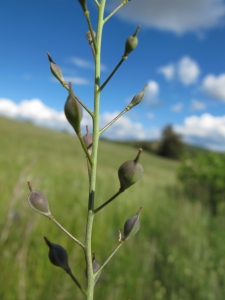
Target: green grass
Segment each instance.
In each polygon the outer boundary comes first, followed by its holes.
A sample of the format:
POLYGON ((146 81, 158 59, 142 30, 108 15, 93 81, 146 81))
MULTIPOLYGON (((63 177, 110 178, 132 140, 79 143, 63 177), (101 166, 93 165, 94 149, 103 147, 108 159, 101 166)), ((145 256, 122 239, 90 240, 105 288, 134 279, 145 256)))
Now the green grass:
MULTIPOLYGON (((225 221, 222 213, 213 220, 200 204, 187 201, 176 178, 176 171, 180 164, 144 152, 140 157, 145 169, 145 175, 139 182, 127 190, 104 209, 97 214, 94 222, 93 247, 97 260, 101 265, 118 243, 118 230, 123 228, 124 222, 138 211, 139 207, 143 206, 140 231, 124 244, 102 272, 95 291, 95 299, 102 300, 182 300, 223 300, 225 292, 225 221)), ((1 192, 0 211, 0 246, 1 254, 0 299, 14 300, 37 300, 42 299, 71 300, 82 300, 83 296, 65 272, 49 263, 47 254, 48 249, 43 240, 44 235, 54 243, 61 244, 69 253, 69 263, 75 276, 85 285, 86 281, 84 273, 85 266, 82 250, 50 221, 46 218, 33 212, 27 202, 28 189, 26 181, 30 180, 33 188, 41 191, 47 196, 52 214, 60 223, 76 237, 83 242, 85 232, 88 182, 85 156, 76 137, 65 133, 52 131, 36 127, 30 124, 7 119, 0 117, 0 143, 1 147, 0 166, 0 188, 1 192)), ((126 145, 101 141, 99 150, 96 198, 96 207, 119 190, 117 170, 124 161, 135 158, 138 150, 126 145)))

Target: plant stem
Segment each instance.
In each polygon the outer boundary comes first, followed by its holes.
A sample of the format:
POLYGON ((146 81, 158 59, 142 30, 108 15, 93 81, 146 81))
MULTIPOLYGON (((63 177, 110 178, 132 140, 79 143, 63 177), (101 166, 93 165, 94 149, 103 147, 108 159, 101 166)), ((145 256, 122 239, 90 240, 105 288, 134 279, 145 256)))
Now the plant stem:
POLYGON ((129 0, 125 1, 127 0, 124 1, 111 13, 104 19, 104 23, 108 21, 109 19, 110 18, 121 8, 125 5, 126 5, 129 0))
POLYGON ((127 107, 122 111, 122 112, 111 121, 110 120, 110 124, 109 122, 105 127, 100 130, 100 134, 101 134, 108 128, 116 121, 125 113, 130 109, 127 107))
POLYGON ((82 134, 80 131, 77 135, 81 143, 82 147, 84 151, 91 166, 93 165, 93 162, 86 146, 83 140, 82 134))
POLYGON ((127 59, 127 57, 123 56, 120 61, 109 76, 105 81, 100 88, 100 91, 102 91, 105 86, 109 81, 112 77, 123 62, 123 61, 127 59))
POLYGON ((72 273, 70 269, 68 272, 67 272, 78 287, 85 296, 87 297, 87 293, 86 292, 81 285, 74 275, 72 273))
POLYGON ((94 210, 94 213, 96 213, 106 206, 107 205, 112 201, 119 195, 123 192, 121 191, 120 189, 117 193, 108 200, 105 202, 100 206, 94 210))
MULTIPOLYGON (((93 214, 94 206, 95 191, 96 183, 97 161, 98 148, 99 136, 99 118, 100 96, 100 89, 99 91, 100 83, 101 47, 102 36, 104 11, 106 0, 101 0, 101 3, 99 5, 98 18, 97 29, 96 42, 92 35, 95 51, 95 71, 94 94, 94 106, 93 129, 93 136, 92 155, 92 159, 91 178, 89 196, 88 210, 87 219, 86 231, 85 244, 85 254, 87 273, 87 282, 88 280, 87 289, 87 300, 93 300, 94 294, 94 277, 92 263, 92 247, 91 243, 92 235, 92 229, 94 218, 94 212, 93 214)), ((87 19, 90 30, 93 36, 93 33, 88 14, 85 14, 87 19)))
POLYGON ((96 276, 99 272, 103 271, 102 270, 111 259, 121 246, 122 246, 123 242, 123 241, 118 244, 118 245, 111 254, 108 258, 96 272, 95 274, 94 272, 94 276, 96 276))
POLYGON ((51 215, 50 217, 49 215, 49 219, 53 221, 61 230, 65 233, 74 241, 84 249, 85 249, 85 246, 78 240, 69 233, 61 224, 57 222, 55 218, 51 215))

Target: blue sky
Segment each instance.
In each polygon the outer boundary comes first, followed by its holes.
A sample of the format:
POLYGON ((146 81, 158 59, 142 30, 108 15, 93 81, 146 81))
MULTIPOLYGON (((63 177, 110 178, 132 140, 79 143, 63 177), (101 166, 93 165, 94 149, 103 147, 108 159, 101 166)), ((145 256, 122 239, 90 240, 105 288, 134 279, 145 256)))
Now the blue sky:
MULTIPOLYGON (((141 25, 138 47, 129 56, 103 91, 101 97, 101 128, 127 106, 134 95, 140 92, 147 82, 148 86, 142 103, 126 114, 105 133, 106 138, 123 140, 130 139, 139 139, 152 140, 159 139, 163 128, 168 124, 172 124, 177 132, 181 134, 186 142, 221 151, 225 151, 225 0, 132 0, 105 24, 103 33, 101 82, 104 81, 119 61, 124 51, 124 45, 128 36, 134 33, 137 26, 141 25)), ((50 53, 54 61, 61 67, 65 79, 72 82, 74 92, 88 107, 93 108, 93 75, 94 67, 92 54, 85 37, 88 27, 80 6, 77 0, 2 0, 0 7, 0 114, 13 118, 28 119, 41 126, 72 131, 63 114, 63 108, 68 93, 54 78, 50 72, 46 52, 50 53)), ((94 30, 96 27, 97 8, 93 0, 86 0, 94 30)), ((105 17, 120 4, 120 0, 107 0, 105 17)), ((85 112, 82 122, 83 130, 87 124, 91 128, 90 118, 85 112)))

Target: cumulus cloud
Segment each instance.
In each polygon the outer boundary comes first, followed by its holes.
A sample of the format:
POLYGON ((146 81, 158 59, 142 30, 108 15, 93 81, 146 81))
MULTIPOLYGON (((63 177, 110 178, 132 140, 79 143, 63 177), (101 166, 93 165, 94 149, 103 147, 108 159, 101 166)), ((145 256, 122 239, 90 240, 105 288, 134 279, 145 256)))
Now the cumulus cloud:
MULTIPOLYGON (((19 119, 28 120, 35 124, 39 126, 47 127, 52 129, 61 130, 65 130, 69 132, 73 133, 73 130, 71 126, 67 121, 65 117, 64 112, 58 112, 55 110, 44 105, 40 99, 23 100, 18 105, 12 101, 13 100, 0 98, 0 114, 11 118, 15 118, 19 119)), ((159 130, 155 128, 147 129, 144 128, 141 123, 134 122, 127 116, 122 116, 118 121, 111 126, 103 135, 103 137, 113 140, 133 140, 152 139, 159 138, 160 134, 159 130)), ((120 113, 118 112, 111 113, 105 112, 100 118, 100 124, 102 128, 110 122, 114 118, 120 113)), ((83 116, 81 124, 83 130, 85 133, 85 126, 88 125, 90 129, 92 126, 92 122, 90 117, 87 112, 83 109, 83 116)))
POLYGON ((159 91, 159 86, 157 82, 153 81, 149 81, 148 84, 148 85, 145 91, 145 99, 149 100, 153 99, 158 95, 159 91))
POLYGON ((187 56, 185 56, 179 61, 177 69, 178 76, 180 81, 185 85, 189 85, 196 82, 200 74, 200 70, 197 63, 193 60, 187 56))
POLYGON ((219 117, 213 116, 208 113, 206 113, 200 116, 192 116, 185 118, 183 126, 174 126, 175 131, 182 135, 184 140, 187 142, 195 144, 209 148, 213 150, 224 151, 225 149, 225 115, 219 117))
POLYGON ((173 79, 175 74, 175 68, 174 64, 168 64, 168 65, 158 68, 158 70, 157 71, 162 74, 163 74, 166 80, 168 80, 168 81, 173 79))
POLYGON ((175 76, 182 83, 187 86, 196 82, 200 74, 200 69, 196 61, 195 61, 188 56, 184 56, 176 63, 171 63, 165 66, 160 67, 156 70, 160 73, 163 74, 166 80, 171 80, 175 78, 175 76))
POLYGON ((176 104, 171 107, 171 109, 172 111, 177 113, 182 111, 183 107, 183 104, 180 102, 176 104))
POLYGON ((200 101, 196 99, 193 99, 191 102, 191 110, 197 111, 198 110, 205 110, 206 108, 206 107, 205 103, 200 101))
MULTIPOLYGON (((225 15, 225 5, 223 0, 159 0, 140 0, 129 2, 124 8, 119 11, 117 15, 121 18, 130 22, 139 23, 151 28, 155 28, 161 30, 171 31, 177 34, 182 34, 189 31, 200 32, 207 29, 212 28, 221 24, 225 15)), ((111 11, 121 3, 121 0, 109 0, 107 7, 111 11)))
POLYGON ((202 88, 205 93, 209 96, 211 97, 222 101, 225 102, 225 75, 224 73, 216 77, 215 75, 211 74, 210 74, 203 79, 202 88))

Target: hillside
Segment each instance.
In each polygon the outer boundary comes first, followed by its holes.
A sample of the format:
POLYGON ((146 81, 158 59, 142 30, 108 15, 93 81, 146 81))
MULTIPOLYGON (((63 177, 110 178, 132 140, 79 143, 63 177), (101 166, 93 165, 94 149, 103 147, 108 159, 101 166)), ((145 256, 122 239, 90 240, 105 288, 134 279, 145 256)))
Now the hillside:
MULTIPOLYGON (((221 238, 225 225, 223 218, 212 224, 209 216, 198 203, 192 204, 184 196, 176 178, 177 162, 166 160, 144 152, 140 158, 145 168, 145 174, 139 182, 126 191, 102 211, 96 214, 93 237, 93 251, 95 251, 97 261, 102 264, 118 243, 118 230, 122 228, 125 221, 137 212, 140 206, 144 206, 141 216, 141 227, 138 233, 124 244, 116 255, 103 271, 96 288, 96 299, 102 300, 135 299, 141 300, 148 299, 152 300, 163 299, 167 300, 184 299, 222 299, 225 292, 224 282, 225 266, 224 254, 225 244, 221 238)), ((42 236, 47 236, 53 243, 60 244, 67 249, 70 265, 76 277, 85 285, 83 253, 68 237, 46 218, 33 212, 27 202, 28 187, 27 183, 28 179, 34 188, 43 192, 48 198, 51 212, 60 223, 80 240, 84 240, 88 188, 86 160, 76 136, 36 127, 30 124, 0 117, 0 143, 1 147, 0 166, 0 184, 1 190, 0 213, 0 237, 1 259, 0 299, 57 299, 83 299, 81 293, 62 269, 50 265, 47 255, 48 251, 42 236)), ((116 144, 101 140, 99 150, 96 201, 97 206, 118 191, 119 185, 116 171, 124 161, 134 159, 138 150, 128 145, 116 144)))

